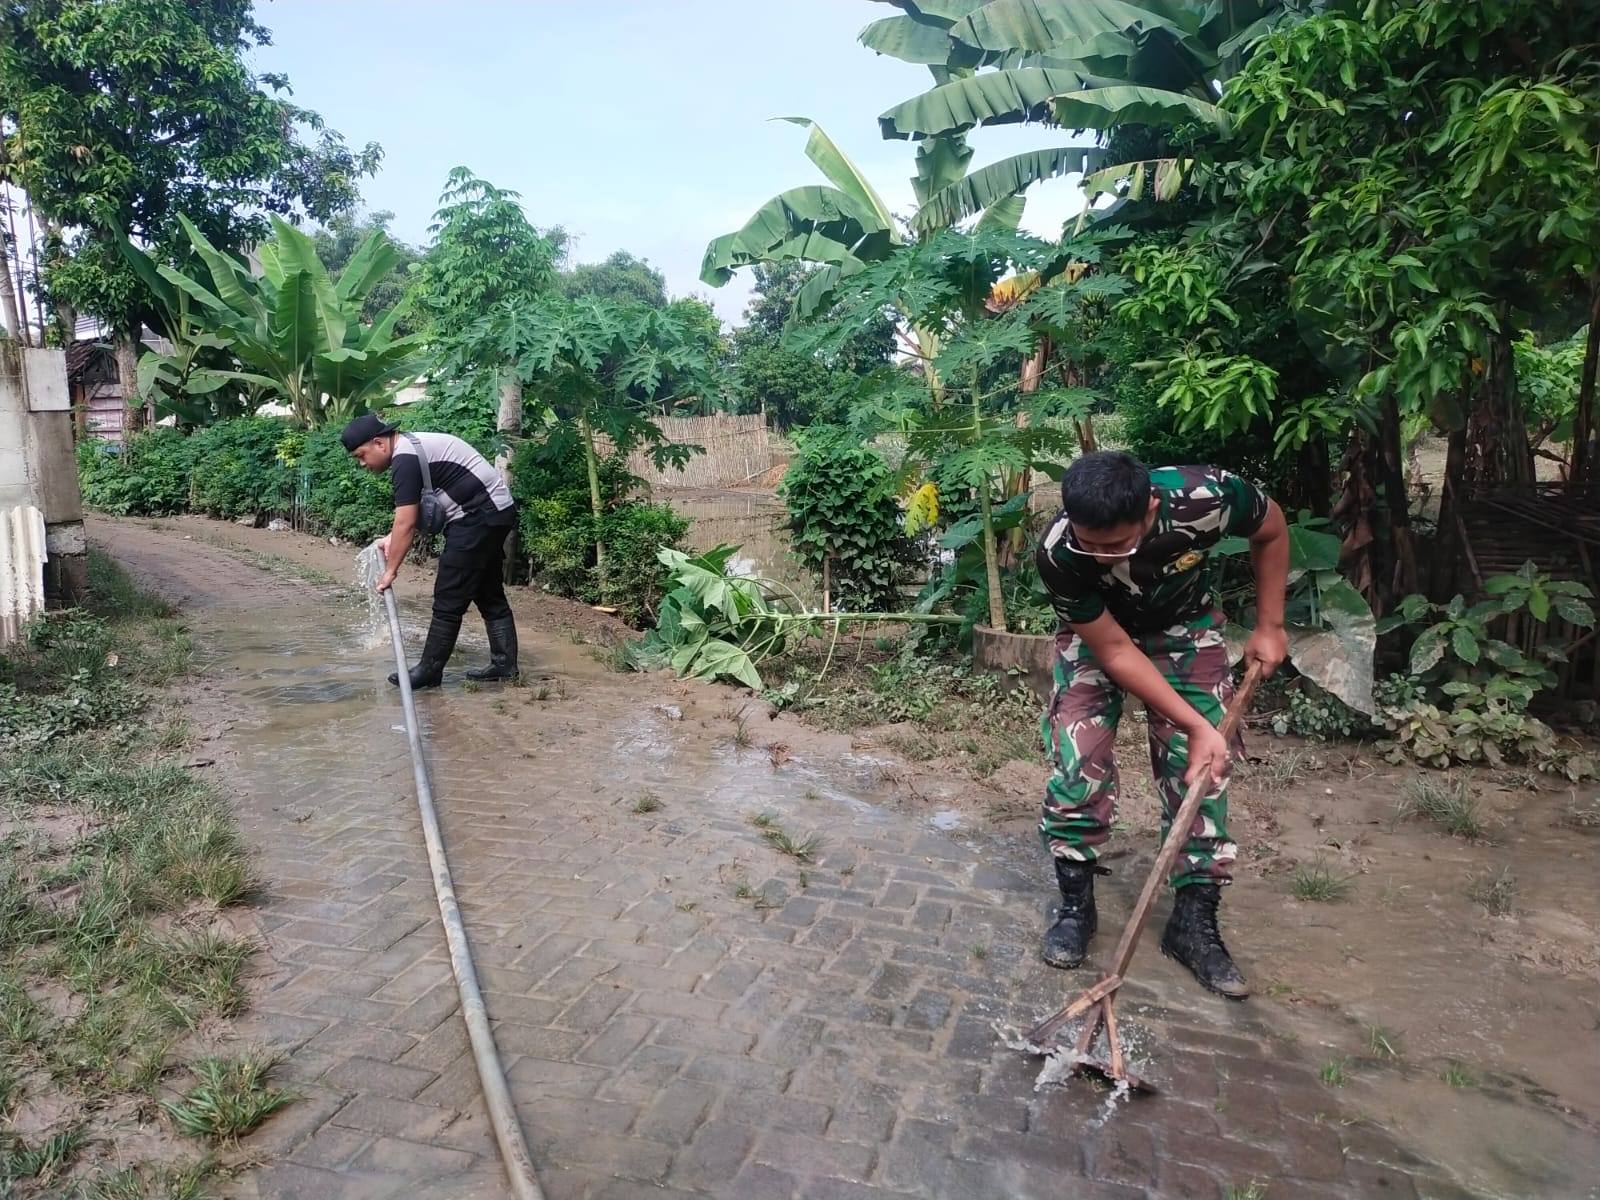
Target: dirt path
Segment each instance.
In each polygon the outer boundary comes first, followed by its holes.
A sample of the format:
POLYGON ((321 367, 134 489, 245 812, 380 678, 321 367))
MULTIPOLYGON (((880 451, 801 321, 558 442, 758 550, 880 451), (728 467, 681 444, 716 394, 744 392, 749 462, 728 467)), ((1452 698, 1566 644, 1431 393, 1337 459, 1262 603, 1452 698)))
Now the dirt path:
MULTIPOLYGON (((896 786, 908 768, 879 751, 807 730, 726 689, 607 672, 589 653, 616 630, 600 615, 520 588, 513 597, 535 686, 419 696, 447 844, 512 1089, 551 1200, 610 1197, 1219 1197, 1254 1180, 1287 1197, 1578 1196, 1596 1167, 1592 1136, 1560 1095, 1529 1098, 1520 1086, 1450 1090, 1423 1067, 1392 1067, 1341 1091, 1319 1081, 1324 1036, 1348 1038, 1361 1024, 1348 1010, 1262 999, 1238 1006, 1201 993, 1146 940, 1123 1001, 1124 1026, 1165 1094, 1112 1110, 1087 1084, 1035 1089, 1036 1065, 997 1041, 995 1022, 1024 1025, 1057 1006, 1074 980, 1038 965, 1033 949, 1045 896, 1035 848, 1018 822, 994 830, 949 801, 973 786, 959 778, 896 786), (781 853, 776 833, 822 840, 808 862, 781 853)), ((351 572, 352 547, 191 520, 92 522, 91 533, 147 586, 183 602, 208 668, 195 696, 196 721, 233 791, 267 885, 256 914, 271 966, 257 993, 253 1032, 289 1053, 285 1071, 307 1097, 250 1140, 267 1165, 240 1184, 243 1196, 464 1196, 502 1194, 437 922, 386 652, 371 645, 362 600, 330 584, 351 572)), ((1362 978, 1375 1013, 1456 980, 1432 965, 1394 992, 1390 944, 1418 937, 1408 900, 1378 926, 1285 909, 1281 888, 1239 886, 1236 925, 1263 982, 1282 969, 1309 1002, 1362 978)), ((1514 1017, 1507 1053, 1554 1026, 1592 1042, 1587 993, 1572 987, 1553 1009, 1514 1017)), ((1144 849, 1106 887, 1108 920, 1127 911, 1144 849)), ((1502 998, 1486 987, 1463 1005, 1480 1022, 1502 998)), ((401 576, 405 595, 425 594, 425 576, 401 576)), ((1361 818, 1348 806, 1308 829, 1361 818)))

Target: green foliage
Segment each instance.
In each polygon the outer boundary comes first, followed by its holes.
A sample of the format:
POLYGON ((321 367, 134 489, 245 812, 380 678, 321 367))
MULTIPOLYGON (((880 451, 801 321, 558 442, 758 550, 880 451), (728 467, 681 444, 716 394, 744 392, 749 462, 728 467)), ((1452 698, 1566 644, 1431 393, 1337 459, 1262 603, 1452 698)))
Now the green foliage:
POLYGON ((1409 756, 1442 768, 1458 762, 1500 764, 1508 758, 1576 779, 1597 773, 1592 757, 1563 748, 1547 725, 1526 713, 1536 694, 1557 682, 1551 663, 1565 661, 1564 648, 1544 643, 1533 659, 1489 631, 1493 620, 1518 613, 1542 622, 1554 613, 1578 628, 1593 629, 1595 614, 1586 602, 1592 594, 1580 583, 1552 580, 1529 562, 1515 574, 1492 577, 1484 582, 1485 599, 1470 606, 1458 595, 1446 605, 1435 605, 1420 596, 1407 596, 1394 616, 1379 624, 1380 632, 1423 624, 1411 646, 1409 664, 1410 693, 1381 708, 1381 716, 1392 740, 1391 757, 1396 760, 1409 756))
POLYGON ((846 430, 819 426, 800 441, 799 452, 786 473, 780 491, 786 506, 793 550, 807 570, 820 579, 825 561, 830 563, 832 606, 844 611, 877 609, 892 606, 900 577, 909 557, 907 541, 900 533, 900 512, 893 493, 897 481, 876 449, 858 444, 846 430))
POLYGON ((193 465, 190 509, 230 520, 244 515, 287 512, 293 500, 294 484, 289 465, 280 453, 291 432, 284 419, 268 417, 247 417, 217 424, 195 433, 190 440, 193 465))
POLYGON ((557 287, 569 300, 586 295, 631 302, 657 308, 664 307, 668 301, 665 276, 645 260, 636 258, 626 251, 617 250, 600 263, 581 264, 561 273, 557 287))
POLYGON ((381 233, 396 252, 395 268, 377 280, 368 292, 360 315, 363 321, 374 323, 390 310, 399 310, 401 314, 395 324, 395 335, 402 336, 420 331, 420 316, 408 295, 415 283, 422 256, 420 249, 395 240, 389 228, 396 215, 388 209, 367 214, 348 212, 336 214, 322 226, 312 230, 310 234, 316 254, 336 283, 355 259, 358 251, 376 233, 381 233))
POLYGON ((512 461, 512 492, 519 505, 521 546, 533 577, 545 590, 591 603, 616 607, 621 618, 640 628, 654 619, 668 575, 657 554, 663 547, 678 548, 690 524, 667 504, 649 504, 627 499, 634 482, 620 456, 613 455, 596 465, 604 512, 598 523, 592 512, 581 449, 572 438, 556 435, 544 442, 525 444, 512 461), (598 536, 609 550, 605 573, 597 571, 594 547, 598 536))
MULTIPOLYGON (((1570 54, 1571 33, 1558 8, 1495 0, 1464 6, 1441 0, 1380 0, 1359 13, 1330 10, 1272 35, 1228 87, 1221 106, 1238 120, 1240 162, 1228 169, 1229 183, 1242 189, 1252 222, 1269 217, 1284 248, 1293 307, 1314 320, 1332 353, 1344 356, 1360 397, 1396 397, 1401 413, 1427 412, 1446 429, 1465 425, 1468 394, 1479 390, 1484 365, 1503 357, 1540 289, 1526 287, 1530 277, 1558 287, 1573 286, 1600 259, 1600 200, 1592 186, 1597 133, 1591 114, 1596 78, 1592 59, 1570 54)), ((1526 477, 1531 467, 1514 394, 1505 396, 1504 441, 1491 452, 1490 476, 1526 477)))
POLYGON ((1514 346, 1516 380, 1530 420, 1536 427, 1532 440, 1536 446, 1543 442, 1570 443, 1574 435, 1573 427, 1581 381, 1583 364, 1590 328, 1586 325, 1566 340, 1547 347, 1539 345, 1530 331, 1524 331, 1514 346))
MULTIPOLYGON (((290 406, 296 421, 309 427, 344 422, 365 409, 377 407, 396 383, 415 376, 421 342, 417 336, 394 337, 397 309, 369 324, 360 319, 369 291, 397 264, 398 254, 381 231, 373 230, 334 283, 306 234, 274 216, 274 239, 257 247, 263 273, 255 275, 247 263, 219 252, 187 218, 178 217, 209 274, 204 279, 163 264, 156 269, 162 279, 189 298, 192 320, 246 369, 204 373, 208 382, 252 386, 290 406)), ((130 259, 143 254, 129 246, 130 259)), ((156 375, 168 368, 159 363, 156 375)))
POLYGON ((695 557, 674 549, 661 549, 660 560, 670 573, 671 587, 661 604, 656 627, 640 642, 628 647, 628 663, 636 669, 670 668, 680 674, 709 680, 726 679, 756 690, 764 687, 756 663, 783 648, 785 631, 779 622, 764 619, 778 615, 755 578, 728 575, 727 566, 739 547, 723 545, 695 557))
POLYGON ((356 203, 358 179, 375 171, 382 153, 374 143, 355 153, 314 113, 291 104, 286 77, 253 72, 250 60, 268 38, 245 0, 109 0, 94 4, 9 4, 0 9, 0 164, 9 161, 38 214, 69 234, 46 245, 43 290, 49 301, 102 317, 124 334, 136 329, 149 301, 117 247, 125 231, 164 256, 184 243, 175 218, 187 214, 216 245, 243 249, 267 234, 266 214, 302 210, 321 220, 356 203))
POLYGON ((167 515, 184 511, 189 505, 191 476, 194 462, 194 444, 183 432, 170 428, 155 428, 133 435, 123 447, 96 439, 81 440, 76 450, 79 478, 85 504, 115 515, 167 515))
POLYGON ((473 175, 465 166, 451 170, 428 232, 434 237, 416 277, 418 300, 430 323, 434 339, 445 343, 462 335, 494 306, 509 301, 526 301, 549 290, 556 281, 556 265, 565 249, 566 234, 558 228, 541 233, 527 220, 515 191, 499 188, 473 175))

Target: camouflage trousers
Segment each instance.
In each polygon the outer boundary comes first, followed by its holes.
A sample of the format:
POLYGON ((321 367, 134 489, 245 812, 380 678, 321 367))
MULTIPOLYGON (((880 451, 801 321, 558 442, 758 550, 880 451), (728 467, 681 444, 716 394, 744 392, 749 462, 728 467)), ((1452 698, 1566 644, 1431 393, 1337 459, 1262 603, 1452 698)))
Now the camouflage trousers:
MULTIPOLYGON (((1075 861, 1092 861, 1109 838, 1117 802, 1119 779, 1114 742, 1126 694, 1103 673, 1082 639, 1065 630, 1057 635, 1054 688, 1041 730, 1055 772, 1046 789, 1039 831, 1051 855, 1075 861)), ((1233 690, 1220 613, 1213 612, 1192 622, 1132 639, 1180 696, 1214 724, 1219 724, 1233 690)), ((1205 795, 1183 853, 1176 859, 1170 882, 1176 888, 1195 882, 1228 883, 1237 848, 1226 831, 1226 780, 1205 795)), ((1151 767, 1163 811, 1163 840, 1186 791, 1182 778, 1187 766, 1187 737, 1162 715, 1147 713, 1151 767)))

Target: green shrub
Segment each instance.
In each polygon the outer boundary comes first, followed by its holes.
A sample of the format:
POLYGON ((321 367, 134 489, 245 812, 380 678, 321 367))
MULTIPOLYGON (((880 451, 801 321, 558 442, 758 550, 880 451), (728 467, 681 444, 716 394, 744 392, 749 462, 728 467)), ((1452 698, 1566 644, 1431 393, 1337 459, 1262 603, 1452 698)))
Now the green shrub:
POLYGON ((279 445, 295 432, 284 418, 251 416, 218 423, 191 435, 193 466, 190 508, 210 515, 230 519, 248 515, 287 513, 293 500, 293 483, 289 468, 279 454, 279 445))
POLYGON ((93 439, 82 440, 77 451, 80 483, 86 505, 117 515, 164 515, 182 512, 188 507, 195 448, 182 432, 169 428, 157 428, 134 435, 124 446, 93 439))
POLYGON ((894 478, 879 451, 862 445, 846 430, 819 425, 802 436, 799 451, 778 490, 786 503, 794 551, 808 570, 820 579, 825 562, 829 562, 833 607, 843 611, 866 611, 894 607, 897 586, 907 554, 908 539, 901 532, 900 508, 894 496, 894 478))
POLYGON ((602 461, 597 470, 605 512, 599 524, 599 539, 607 546, 606 568, 603 575, 595 569, 596 525, 581 448, 575 439, 558 437, 522 446, 513 463, 512 492, 518 502, 521 549, 533 577, 548 591, 592 604, 612 605, 627 623, 640 627, 653 621, 668 576, 657 555, 663 546, 679 548, 690 523, 665 504, 650 504, 626 498, 637 483, 619 456, 602 461))

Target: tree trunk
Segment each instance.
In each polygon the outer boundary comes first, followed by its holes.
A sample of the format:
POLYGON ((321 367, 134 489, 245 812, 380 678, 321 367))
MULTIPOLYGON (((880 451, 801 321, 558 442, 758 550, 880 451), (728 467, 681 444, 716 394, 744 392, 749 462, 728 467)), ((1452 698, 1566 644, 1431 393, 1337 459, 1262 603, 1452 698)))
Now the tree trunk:
MULTIPOLYGON (((513 489, 512 468, 515 452, 513 439, 520 438, 522 430, 523 385, 520 381, 513 379, 501 385, 497 418, 497 430, 501 439, 501 446, 496 459, 496 468, 509 491, 513 489)), ((516 577, 519 555, 518 532, 514 527, 507 539, 503 564, 504 580, 511 583, 516 577)))
POLYGON ((18 310, 17 290, 7 249, 7 236, 0 230, 0 318, 5 322, 5 327, 20 345, 30 344, 18 310))
POLYGON ((1574 421, 1574 434, 1569 479, 1575 485, 1589 482, 1596 469, 1595 423, 1594 415, 1597 369, 1600 358, 1600 276, 1591 282, 1591 306, 1586 347, 1574 421))
MULTIPOLYGON (((1004 603, 990 495, 988 473, 977 488, 983 529, 983 548, 985 560, 990 626, 997 631, 1006 631, 1004 603)), ((971 372, 971 400, 974 424, 974 441, 981 437, 982 402, 978 367, 974 366, 971 372)))
POLYGON ((578 423, 584 450, 592 513, 595 521, 596 566, 601 575, 603 595, 605 548, 600 535, 600 524, 604 511, 603 501, 600 489, 597 459, 594 446, 593 436, 586 409, 579 409, 578 423))
MULTIPOLYGON (((115 342, 115 358, 120 386, 125 406, 124 421, 139 399, 137 377, 137 353, 135 337, 119 332, 115 342)), ((137 428, 151 428, 155 423, 154 400, 151 396, 144 401, 141 420, 135 424, 137 428)))
POLYGON ((1509 312, 1500 314, 1500 331, 1491 335, 1489 354, 1467 424, 1467 484, 1524 485, 1534 483, 1534 458, 1529 443, 1521 399, 1516 386, 1509 312))
POLYGON ((1462 489, 1466 473, 1467 437, 1465 429, 1451 431, 1447 436, 1447 452, 1441 498, 1439 521, 1429 586, 1430 596, 1435 602, 1442 603, 1462 588, 1459 569, 1469 549, 1462 539, 1462 489))
POLYGON ((1419 585, 1415 545, 1412 535, 1409 510, 1409 495, 1405 482, 1401 421, 1396 400, 1391 396, 1385 400, 1379 433, 1378 456, 1379 477, 1388 513, 1388 525, 1392 568, 1388 576, 1388 601, 1416 592, 1419 585))

